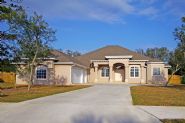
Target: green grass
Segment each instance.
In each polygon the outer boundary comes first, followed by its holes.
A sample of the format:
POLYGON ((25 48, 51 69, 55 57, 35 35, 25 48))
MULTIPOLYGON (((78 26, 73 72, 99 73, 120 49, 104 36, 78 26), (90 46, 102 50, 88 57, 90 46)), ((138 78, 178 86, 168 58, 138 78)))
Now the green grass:
POLYGON ((185 119, 172 119, 174 120, 168 119, 163 119, 165 120, 160 120, 164 123, 185 123, 185 119))
POLYGON ((3 89, 3 93, 4 95, 0 97, 0 102, 19 102, 28 100, 32 99, 46 96, 55 94, 60 93, 62 93, 75 90, 84 88, 89 87, 91 86, 88 85, 73 85, 69 86, 38 86, 32 87, 30 91, 28 93, 27 88, 28 87, 20 87, 16 89, 12 88, 13 89, 3 89))
POLYGON ((134 86, 129 89, 131 89, 131 93, 134 106, 135 105, 141 105, 158 106, 185 106, 185 86, 181 85, 183 86, 172 86, 166 87, 148 86, 134 86))

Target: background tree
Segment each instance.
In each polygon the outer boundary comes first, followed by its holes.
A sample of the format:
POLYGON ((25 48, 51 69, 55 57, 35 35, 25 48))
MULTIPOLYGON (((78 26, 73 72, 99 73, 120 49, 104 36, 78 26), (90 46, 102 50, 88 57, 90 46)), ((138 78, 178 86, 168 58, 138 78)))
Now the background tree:
POLYGON ((145 55, 145 53, 144 49, 138 48, 140 49, 136 49, 136 52, 142 55, 145 55))
POLYGON ((62 52, 63 52, 68 55, 72 57, 81 56, 82 53, 78 51, 74 51, 67 49, 69 50, 64 50, 64 51, 61 49, 58 50, 62 52))
POLYGON ((142 49, 137 49, 136 52, 142 55, 143 55, 153 58, 159 59, 165 62, 168 62, 169 61, 170 51, 169 52, 168 48, 164 47, 159 48, 155 47, 156 48, 147 48, 146 51, 142 49))
POLYGON ((52 41, 53 42, 55 39, 55 33, 44 20, 43 17, 35 13, 31 16, 29 16, 24 12, 26 11, 22 10, 13 18, 12 19, 10 24, 11 28, 11 31, 17 35, 16 39, 19 46, 19 50, 18 55, 22 60, 25 60, 26 65, 20 69, 19 74, 27 75, 29 76, 28 85, 28 89, 29 91, 33 83, 33 76, 37 65, 43 62, 43 58, 46 58, 49 54, 50 46, 52 41))
POLYGON ((80 56, 82 54, 78 51, 66 50, 65 53, 70 56, 73 57, 80 56))

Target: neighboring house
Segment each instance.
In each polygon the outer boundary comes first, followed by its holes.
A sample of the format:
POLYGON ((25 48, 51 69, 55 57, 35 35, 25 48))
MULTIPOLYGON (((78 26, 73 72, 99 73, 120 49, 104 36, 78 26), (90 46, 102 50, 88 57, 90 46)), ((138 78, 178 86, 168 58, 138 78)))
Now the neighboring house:
MULTIPOLYGON (((45 60, 42 65, 38 66, 35 72, 35 76, 34 83, 37 84, 51 84, 59 78, 65 78, 67 84, 76 83, 113 83, 117 82, 132 83, 146 83, 152 81, 166 81, 168 78, 168 70, 170 66, 159 60, 147 57, 119 46, 107 46, 96 50, 74 58, 70 57, 63 53, 59 51, 52 51, 53 57, 45 60)), ((19 75, 17 75, 17 81, 16 79, 17 84, 25 83, 19 75)))

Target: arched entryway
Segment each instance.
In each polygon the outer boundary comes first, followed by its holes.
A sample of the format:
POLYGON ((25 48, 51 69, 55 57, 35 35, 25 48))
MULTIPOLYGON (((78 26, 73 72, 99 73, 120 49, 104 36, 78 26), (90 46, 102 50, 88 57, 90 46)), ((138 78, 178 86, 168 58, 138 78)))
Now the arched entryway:
POLYGON ((125 80, 125 68, 124 64, 120 63, 117 63, 113 65, 114 75, 114 81, 117 82, 124 82, 125 80))

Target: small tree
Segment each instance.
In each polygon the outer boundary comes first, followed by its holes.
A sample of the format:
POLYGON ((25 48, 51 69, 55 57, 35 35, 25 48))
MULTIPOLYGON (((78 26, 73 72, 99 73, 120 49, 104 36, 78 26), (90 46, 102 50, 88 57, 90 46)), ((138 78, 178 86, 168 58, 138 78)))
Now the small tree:
POLYGON ((33 84, 33 82, 35 69, 37 65, 43 62, 43 58, 45 58, 48 56, 50 48, 50 43, 54 41, 55 39, 55 35, 54 37, 55 32, 50 28, 49 28, 48 24, 44 21, 42 16, 39 16, 35 11, 33 15, 34 16, 28 16, 23 9, 16 17, 11 20, 11 31, 15 33, 17 36, 17 38, 16 38, 19 48, 18 56, 23 60, 24 59, 26 64, 22 67, 21 68, 19 72, 21 74, 25 74, 29 75, 28 84, 28 92, 33 84))
POLYGON ((173 75, 181 69, 181 70, 184 69, 185 65, 185 17, 182 18, 182 23, 181 27, 176 28, 174 33, 175 39, 179 41, 178 45, 174 52, 171 52, 170 57, 169 63, 171 66, 171 76, 169 78, 167 84, 166 82, 166 86, 167 86, 169 82, 173 75))
POLYGON ((184 63, 184 57, 182 51, 181 53, 179 49, 174 50, 176 51, 170 53, 170 59, 169 63, 171 66, 170 71, 171 69, 171 73, 170 77, 169 77, 167 82, 166 85, 166 87, 169 83, 174 74, 178 72, 182 67, 184 63))

